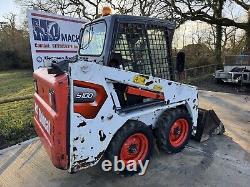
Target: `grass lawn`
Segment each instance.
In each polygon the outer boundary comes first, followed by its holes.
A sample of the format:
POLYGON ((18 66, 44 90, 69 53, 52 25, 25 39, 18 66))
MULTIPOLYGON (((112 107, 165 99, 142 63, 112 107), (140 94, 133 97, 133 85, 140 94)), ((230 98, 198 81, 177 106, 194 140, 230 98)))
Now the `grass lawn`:
POLYGON ((30 70, 12 70, 10 71, 0 71, 0 86, 1 90, 0 95, 0 99, 13 98, 11 97, 23 96, 33 94, 33 84, 32 71, 30 70))
MULTIPOLYGON (((0 149, 23 141, 35 136, 35 132, 34 132, 32 119, 33 103, 33 99, 28 99, 30 100, 25 100, 21 101, 2 104, 0 104, 0 149)), ((0 100, 11 98, 14 98, 20 96, 33 95, 33 85, 32 70, 12 70, 10 71, 0 71, 0 100)))

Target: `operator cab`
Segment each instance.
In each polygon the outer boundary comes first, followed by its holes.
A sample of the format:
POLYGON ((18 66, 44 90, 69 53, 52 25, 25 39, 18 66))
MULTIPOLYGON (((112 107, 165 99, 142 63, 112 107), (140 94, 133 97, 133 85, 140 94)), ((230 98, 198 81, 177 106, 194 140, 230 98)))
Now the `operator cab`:
POLYGON ((80 37, 79 56, 86 61, 92 61, 107 66, 135 72, 146 75, 150 75, 170 80, 174 80, 173 67, 171 59, 171 44, 175 26, 172 22, 164 21, 159 19, 144 17, 124 15, 109 15, 97 19, 89 23, 85 24, 80 33, 80 37))
MULTIPOLYGON (((110 15, 102 17, 84 25, 80 33, 80 37, 79 56, 86 61, 92 61, 102 65, 134 72, 142 74, 146 77, 150 75, 170 80, 174 79, 173 65, 171 59, 171 44, 175 26, 173 23, 153 18, 124 15, 110 15)), ((149 102, 141 97, 128 94, 125 98, 124 93, 128 92, 127 87, 125 84, 118 82, 114 82, 114 88, 116 92, 122 108, 128 107, 149 102)))

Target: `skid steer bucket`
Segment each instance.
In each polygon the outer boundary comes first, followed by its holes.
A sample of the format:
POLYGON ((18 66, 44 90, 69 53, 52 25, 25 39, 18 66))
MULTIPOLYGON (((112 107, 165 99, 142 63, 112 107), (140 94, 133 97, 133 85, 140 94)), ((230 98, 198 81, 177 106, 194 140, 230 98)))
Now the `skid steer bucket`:
POLYGON ((225 131, 224 125, 223 124, 218 117, 214 111, 215 110, 210 110, 200 109, 199 107, 198 115, 198 119, 197 132, 193 137, 194 140, 201 142, 208 140, 210 136, 215 135, 220 135, 224 133, 225 131))

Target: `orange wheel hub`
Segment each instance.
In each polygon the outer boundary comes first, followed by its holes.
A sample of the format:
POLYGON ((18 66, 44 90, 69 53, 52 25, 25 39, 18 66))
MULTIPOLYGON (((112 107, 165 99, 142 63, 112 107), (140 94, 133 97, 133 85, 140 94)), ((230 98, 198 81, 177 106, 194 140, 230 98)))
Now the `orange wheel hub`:
POLYGON ((178 147, 182 145, 186 140, 188 136, 189 129, 189 125, 187 120, 183 118, 176 120, 170 130, 169 137, 170 142, 173 147, 178 147))
POLYGON ((137 164, 139 160, 143 161, 146 157, 148 152, 148 147, 149 143, 147 137, 142 133, 137 133, 128 137, 124 142, 121 148, 120 157, 120 159, 124 161, 126 165, 129 160, 133 160, 137 162, 137 164))

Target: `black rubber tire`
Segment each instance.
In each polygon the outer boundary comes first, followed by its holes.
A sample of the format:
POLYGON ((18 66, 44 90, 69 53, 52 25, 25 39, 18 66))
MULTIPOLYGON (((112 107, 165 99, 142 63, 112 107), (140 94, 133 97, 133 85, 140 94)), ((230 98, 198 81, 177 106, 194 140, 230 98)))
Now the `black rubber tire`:
POLYGON ((176 108, 174 109, 170 109, 162 113, 158 120, 157 120, 154 132, 154 134, 156 138, 156 142, 158 146, 158 148, 168 153, 177 153, 183 150, 187 144, 191 136, 192 128, 192 120, 188 112, 183 108, 176 108), (181 119, 179 118, 183 118, 187 120, 189 127, 188 134, 186 140, 180 146, 176 147, 172 146, 169 139, 170 130, 172 126, 176 120, 181 119))
MULTIPOLYGON (((142 162, 144 164, 146 160, 150 160, 151 154, 152 156, 153 146, 153 132, 151 128, 145 124, 139 121, 131 120, 129 120, 117 131, 115 135, 112 139, 104 155, 107 160, 111 161, 113 167, 114 165, 114 156, 117 156, 120 161, 120 154, 122 146, 125 140, 130 136, 136 133, 142 133, 147 137, 148 143, 148 151, 145 158, 142 162)), ((119 172, 115 172, 118 174, 127 176, 131 176, 141 171, 137 167, 137 172, 133 172, 125 170, 126 171, 119 172)))

